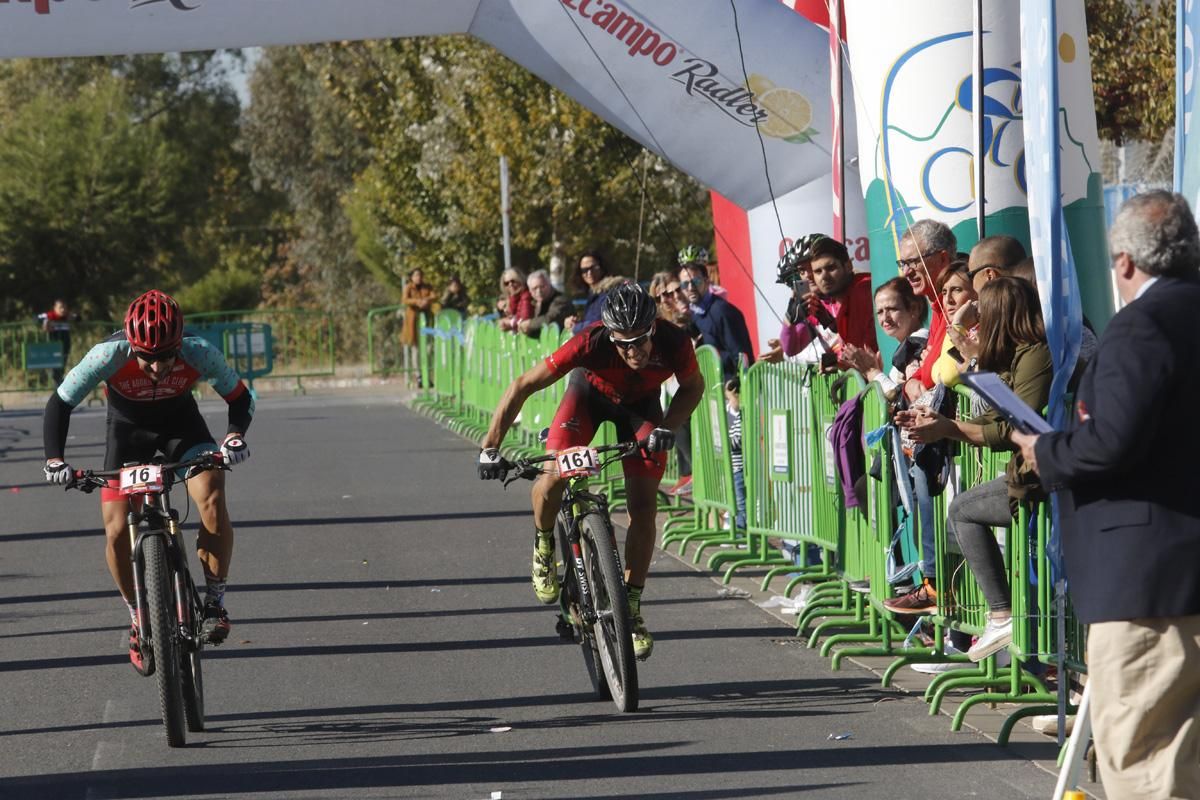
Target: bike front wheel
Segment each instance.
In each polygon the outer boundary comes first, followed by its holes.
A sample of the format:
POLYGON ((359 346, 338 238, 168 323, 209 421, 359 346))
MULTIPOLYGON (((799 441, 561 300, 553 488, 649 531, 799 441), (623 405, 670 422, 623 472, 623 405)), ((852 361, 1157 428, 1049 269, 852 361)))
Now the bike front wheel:
POLYGON ((204 696, 200 636, 200 606, 192 581, 188 575, 179 575, 182 585, 182 592, 186 594, 191 611, 189 628, 192 632, 195 644, 181 644, 179 651, 183 701, 188 732, 201 732, 205 730, 204 711, 204 696))
POLYGON ((600 513, 589 513, 579 520, 580 542, 585 569, 593 596, 594 609, 598 618, 593 627, 593 634, 607 686, 615 706, 622 712, 632 712, 638 708, 638 687, 636 661, 633 650, 632 633, 623 574, 620 569, 615 540, 608 522, 600 513))
POLYGON ((165 541, 162 535, 147 535, 142 540, 141 549, 144 566, 147 611, 150 623, 149 639, 157 668, 155 672, 162 716, 168 745, 172 747, 181 747, 185 742, 185 717, 181 669, 181 648, 178 640, 174 598, 165 541))

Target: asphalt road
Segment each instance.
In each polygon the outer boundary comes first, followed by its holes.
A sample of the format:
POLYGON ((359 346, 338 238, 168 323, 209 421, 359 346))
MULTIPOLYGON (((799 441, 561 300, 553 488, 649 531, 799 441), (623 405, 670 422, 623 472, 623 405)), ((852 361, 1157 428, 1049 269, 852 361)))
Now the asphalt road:
MULTIPOLYGON (((235 627, 228 643, 205 651, 208 729, 174 751, 165 745, 153 682, 136 676, 125 657, 127 616, 104 567, 97 498, 41 484, 41 409, 0 414, 0 798, 469 798, 915 798, 1047 798, 1054 777, 972 732, 951 733, 946 717, 930 717, 918 698, 879 689, 876 677, 851 665, 839 673, 793 638, 791 629, 746 600, 724 598, 711 578, 659 552, 643 607, 657 643, 652 659, 640 666, 641 711, 624 715, 592 696, 578 648, 557 642, 553 612, 537 604, 528 583, 530 527, 526 486, 482 485, 473 474, 474 447, 378 391, 372 394, 261 398, 249 438, 254 456, 230 476, 230 504, 238 534, 227 604, 235 627)), ((77 412, 67 455, 75 467, 99 466, 103 456, 103 410, 77 412)), ((214 431, 224 428, 224 405, 203 405, 214 431)))

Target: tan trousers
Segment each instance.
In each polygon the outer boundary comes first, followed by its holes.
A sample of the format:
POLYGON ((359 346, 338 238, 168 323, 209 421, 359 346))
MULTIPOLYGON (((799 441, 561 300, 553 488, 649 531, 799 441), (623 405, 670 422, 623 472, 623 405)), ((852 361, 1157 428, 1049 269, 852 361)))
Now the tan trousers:
POLYGON ((1091 693, 1091 716, 1101 777, 1108 800, 1197 800, 1200 796, 1200 615, 1183 617, 1151 618, 1092 624, 1088 640, 1088 677, 1091 693))

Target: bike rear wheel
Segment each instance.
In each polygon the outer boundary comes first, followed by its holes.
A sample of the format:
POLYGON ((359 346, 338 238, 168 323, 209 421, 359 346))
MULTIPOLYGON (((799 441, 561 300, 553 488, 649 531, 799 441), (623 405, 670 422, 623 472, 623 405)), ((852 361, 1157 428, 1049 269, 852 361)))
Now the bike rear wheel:
POLYGON ((636 711, 638 705, 638 685, 636 663, 633 651, 632 634, 623 574, 620 569, 615 540, 608 522, 600 513, 589 513, 579 520, 581 547, 586 572, 592 591, 595 610, 598 616, 593 631, 603 673, 614 704, 622 712, 636 711))
MULTIPOLYGON (((575 568, 575 559, 566 532, 563 518, 559 517, 556 521, 555 529, 560 553, 566 567, 562 587, 562 614, 565 620, 570 620, 573 609, 579 615, 579 591, 575 568)), ((584 627, 581 621, 579 625, 572 625, 577 640, 580 645, 587 672, 594 691, 598 699, 610 700, 612 696, 603 670, 599 651, 594 632, 584 627)))
POLYGON ((180 647, 178 640, 174 598, 165 541, 162 535, 147 535, 142 539, 141 550, 144 567, 147 609, 150 625, 149 638, 157 667, 155 672, 162 716, 168 745, 172 747, 182 746, 186 740, 180 647))
POLYGON ((200 732, 205 730, 204 711, 204 695, 201 654, 203 649, 199 642, 200 608, 194 586, 189 576, 185 574, 180 576, 183 585, 182 590, 188 599, 190 610, 189 628, 197 644, 182 643, 179 649, 183 700, 187 730, 191 732, 200 732))

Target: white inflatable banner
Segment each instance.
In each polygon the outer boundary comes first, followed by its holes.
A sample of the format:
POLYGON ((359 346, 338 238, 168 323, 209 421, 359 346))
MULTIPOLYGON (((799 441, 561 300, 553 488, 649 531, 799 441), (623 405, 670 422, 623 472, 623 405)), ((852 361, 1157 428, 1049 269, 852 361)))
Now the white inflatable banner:
MULTIPOLYGON (((877 1, 847 3, 850 56, 855 85, 860 163, 877 283, 895 274, 895 243, 912 221, 928 216, 950 224, 963 251, 976 241, 977 188, 973 177, 972 4, 954 0, 928 0, 915 15, 909 4, 877 1)), ((1092 285, 1089 313, 1099 325, 1112 313, 1108 292, 1101 287, 1109 266, 1103 256, 1103 203, 1097 133, 1083 7, 1079 2, 1058 4, 1061 102, 1058 112, 1062 124, 1061 195, 1074 246, 1086 255, 1078 261, 1087 304, 1092 285)), ((1029 244, 1025 147, 1023 136, 1019 4, 1004 0, 985 0, 983 7, 983 111, 984 207, 988 234, 1008 233, 1029 244)))
POLYGON ((781 3, 743 1, 699 4, 687 0, 267 0, 0 0, 0 57, 81 55, 174 51, 461 33, 473 34, 581 102, 646 147, 746 209, 808 184, 829 171, 831 142, 826 33, 781 3))
POLYGON ((480 3, 476 0, 239 0, 0 0, 0 57, 84 56, 151 52, 170 52, 466 32, 480 3))

